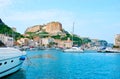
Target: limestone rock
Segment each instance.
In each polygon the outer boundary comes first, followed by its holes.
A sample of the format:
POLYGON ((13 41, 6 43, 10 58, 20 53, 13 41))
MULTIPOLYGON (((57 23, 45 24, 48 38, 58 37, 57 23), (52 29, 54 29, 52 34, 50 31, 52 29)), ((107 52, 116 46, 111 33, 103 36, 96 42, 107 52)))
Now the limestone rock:
POLYGON ((37 32, 41 30, 42 28, 42 26, 40 25, 37 25, 30 27, 26 29, 25 33, 30 32, 37 32))
POLYGON ((47 32, 51 34, 54 34, 62 31, 62 24, 58 22, 52 22, 48 23, 45 27, 47 28, 45 29, 46 31, 47 32))
POLYGON ((38 25, 30 27, 26 29, 25 33, 30 32, 40 32, 44 31, 49 33, 50 34, 56 34, 62 32, 62 24, 58 22, 51 22, 45 25, 38 25))

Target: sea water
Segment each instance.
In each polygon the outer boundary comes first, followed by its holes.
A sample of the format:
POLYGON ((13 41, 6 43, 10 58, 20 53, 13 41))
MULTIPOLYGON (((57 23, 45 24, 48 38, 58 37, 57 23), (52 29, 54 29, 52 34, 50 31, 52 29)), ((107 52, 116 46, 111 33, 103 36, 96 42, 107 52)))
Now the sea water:
POLYGON ((27 51, 27 58, 22 67, 20 70, 12 74, 5 77, 3 78, 6 79, 120 79, 120 54, 118 53, 99 53, 95 51, 85 51, 82 53, 74 53, 76 52, 71 53, 67 53, 63 52, 60 50, 36 50, 32 51, 27 51))

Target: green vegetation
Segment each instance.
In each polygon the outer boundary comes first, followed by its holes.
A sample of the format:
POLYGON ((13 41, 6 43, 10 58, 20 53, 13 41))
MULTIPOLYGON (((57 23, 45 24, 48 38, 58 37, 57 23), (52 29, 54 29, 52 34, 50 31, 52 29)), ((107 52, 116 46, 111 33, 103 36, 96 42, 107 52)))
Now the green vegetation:
POLYGON ((67 40, 69 37, 71 41, 72 39, 72 34, 71 36, 68 32, 66 35, 66 36, 61 37, 61 40, 67 40))
MULTIPOLYGON (((65 35, 61 35, 59 34, 51 36, 50 34, 44 31, 40 32, 29 32, 25 34, 29 34, 29 38, 32 39, 33 39, 34 36, 40 36, 38 37, 43 38, 50 37, 56 39, 63 40, 63 41, 68 39, 69 37, 71 41, 72 39, 73 41, 73 45, 77 46, 81 46, 82 44, 86 44, 92 41, 88 38, 81 38, 78 36, 74 34, 74 35, 71 34, 63 29, 62 28, 62 33, 65 33, 65 35)), ((50 44, 50 45, 51 46, 53 43, 50 44)))
POLYGON ((86 44, 92 41, 88 38, 83 38, 82 40, 82 44, 86 44))
POLYGON ((24 36, 21 35, 21 34, 14 31, 9 27, 8 26, 4 24, 0 24, 0 34, 4 34, 10 36, 10 37, 14 37, 15 39, 16 40, 24 36))
POLYGON ((66 36, 62 37, 61 40, 67 40, 69 37, 71 41, 72 39, 73 41, 73 45, 78 46, 80 46, 82 44, 82 40, 79 36, 75 35, 70 35, 72 34, 67 33, 66 36))
POLYGON ((41 37, 41 38, 45 38, 49 36, 49 33, 43 31, 43 32, 38 33, 37 35, 41 37))
POLYGON ((78 46, 82 45, 82 39, 76 35, 73 35, 73 45, 77 45, 78 46))
POLYGON ((83 44, 86 44, 92 41, 88 38, 81 38, 78 36, 74 34, 75 35, 72 35, 67 32, 66 31, 66 36, 62 36, 58 35, 52 36, 51 37, 55 39, 66 40, 69 38, 71 39, 69 40, 73 40, 73 45, 79 46, 83 44))
POLYGON ((36 36, 36 33, 34 32, 27 32, 26 34, 30 35, 26 37, 30 39, 32 39, 34 38, 32 37, 36 36))
POLYGON ((51 36, 52 38, 57 39, 61 39, 61 36, 59 35, 54 35, 56 36, 51 36))
POLYGON ((39 32, 41 33, 33 32, 27 32, 26 34, 30 35, 26 38, 34 39, 33 38, 33 37, 38 36, 42 38, 45 38, 49 36, 49 33, 45 32, 39 32))

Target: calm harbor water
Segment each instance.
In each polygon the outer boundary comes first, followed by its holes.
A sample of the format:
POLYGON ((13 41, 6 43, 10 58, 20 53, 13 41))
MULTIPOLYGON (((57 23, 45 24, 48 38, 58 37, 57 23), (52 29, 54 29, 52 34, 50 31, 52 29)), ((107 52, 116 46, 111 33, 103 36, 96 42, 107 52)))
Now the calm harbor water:
POLYGON ((27 59, 24 63, 21 69, 17 72, 6 77, 3 78, 6 79, 120 79, 120 54, 116 53, 98 53, 95 51, 86 51, 83 53, 63 53, 62 51, 58 50, 42 50, 38 51, 36 50, 34 51, 27 51, 27 59))

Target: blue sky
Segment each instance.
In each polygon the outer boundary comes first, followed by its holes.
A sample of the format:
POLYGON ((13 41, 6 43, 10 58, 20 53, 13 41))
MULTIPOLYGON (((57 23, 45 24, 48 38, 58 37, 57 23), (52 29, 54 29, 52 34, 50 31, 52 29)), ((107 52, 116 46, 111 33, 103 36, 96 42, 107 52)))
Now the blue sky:
POLYGON ((73 21, 74 23, 75 21, 74 29, 75 27, 74 33, 81 36, 82 37, 87 37, 91 38, 107 40, 109 42, 114 43, 114 37, 115 35, 120 33, 120 0, 0 0, 0 18, 8 25, 12 27, 16 27, 18 32, 23 33, 26 29, 28 27, 35 25, 41 24, 45 24, 52 21, 58 21, 62 23, 64 29, 70 32, 72 32, 73 21))

